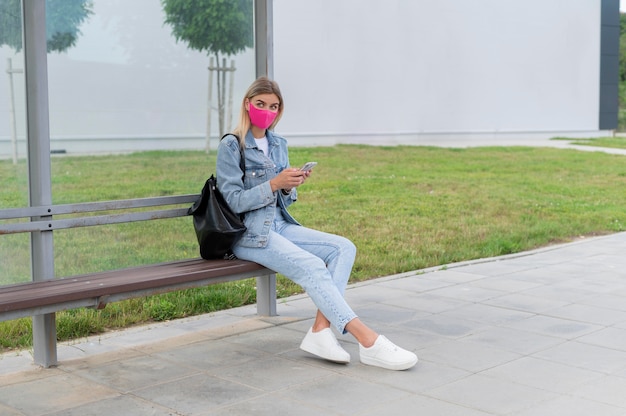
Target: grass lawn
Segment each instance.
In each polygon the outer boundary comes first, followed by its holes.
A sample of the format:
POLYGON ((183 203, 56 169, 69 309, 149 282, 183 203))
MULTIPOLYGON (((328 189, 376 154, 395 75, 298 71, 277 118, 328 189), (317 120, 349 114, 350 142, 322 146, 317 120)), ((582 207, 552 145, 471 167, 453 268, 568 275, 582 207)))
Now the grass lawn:
MULTIPOLYGON (((352 282, 461 261, 513 253, 587 236, 626 230, 626 165, 624 156, 550 148, 502 147, 456 149, 412 146, 378 147, 359 145, 289 149, 294 167, 311 160, 319 162, 311 178, 299 191, 299 200, 290 211, 304 225, 346 236, 354 241, 359 250, 352 278, 352 282)), ((70 157, 55 157, 52 162, 53 202, 58 204, 192 193, 198 193, 207 177, 215 171, 215 153, 182 152, 144 152, 126 155, 70 157)), ((190 217, 165 220, 57 231, 54 236, 56 277, 199 256, 190 217)), ((57 314, 59 340, 64 340, 151 321, 178 318, 255 302, 254 279, 110 304, 102 312, 82 308, 57 314)), ((0 285, 30 280, 29 235, 7 235, 0 238, 0 285)), ((24 161, 15 166, 9 161, 0 161, 0 175, 3 179, 0 208, 27 206, 27 167, 24 161)), ((26 348, 31 343, 30 318, 0 323, 0 348, 26 348)), ((287 297, 302 290, 279 275, 278 294, 287 297)))

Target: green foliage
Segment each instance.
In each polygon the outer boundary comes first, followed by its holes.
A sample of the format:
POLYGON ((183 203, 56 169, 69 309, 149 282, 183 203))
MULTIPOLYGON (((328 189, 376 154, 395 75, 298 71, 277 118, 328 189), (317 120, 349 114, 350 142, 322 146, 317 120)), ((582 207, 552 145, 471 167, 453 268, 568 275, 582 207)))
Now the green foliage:
POLYGON ((21 16, 21 0, 2 0, 0 3, 0 46, 7 45, 18 51, 22 49, 21 16))
POLYGON ((172 27, 172 33, 177 41, 186 41, 191 49, 205 51, 209 54, 217 54, 233 55, 253 46, 252 0, 161 0, 162 6, 166 16, 165 23, 172 27))
MULTIPOLYGON (((75 45, 81 33, 79 27, 92 13, 92 2, 88 0, 46 0, 46 18, 47 52, 55 51, 61 52, 75 45)), ((22 31, 21 0, 1 0, 0 5, 0 46, 7 45, 17 51, 22 50, 22 31)))
POLYGON ((161 321, 170 320, 176 317, 177 313, 176 306, 175 304, 165 299, 159 299, 153 302, 144 304, 144 309, 149 309, 149 314, 152 319, 156 321, 161 321))

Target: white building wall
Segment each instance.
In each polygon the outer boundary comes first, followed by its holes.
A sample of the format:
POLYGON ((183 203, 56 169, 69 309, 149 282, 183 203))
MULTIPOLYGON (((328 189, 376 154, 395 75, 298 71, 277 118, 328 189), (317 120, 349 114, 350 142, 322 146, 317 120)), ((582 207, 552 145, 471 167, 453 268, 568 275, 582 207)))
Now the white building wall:
POLYGON ((503 139, 524 134, 549 137, 561 134, 598 135, 600 30, 600 0, 395 0, 377 1, 347 0, 274 0, 275 75, 285 93, 288 112, 281 122, 281 131, 309 139, 332 136, 340 142, 375 134, 395 140, 414 142, 423 139, 470 138, 485 135, 498 135, 503 139))
MULTIPOLYGON (((293 145, 342 142, 419 143, 435 140, 471 140, 490 136, 498 139, 550 137, 559 135, 586 136, 608 134, 598 131, 601 0, 274 0, 274 74, 285 95, 286 112, 277 130, 289 137, 293 145)), ((50 122, 53 149, 74 153, 171 148, 203 148, 206 129, 207 76, 208 57, 176 43, 164 21, 158 0, 94 0, 94 14, 84 26, 77 45, 63 54, 49 54, 50 122)), ((0 71, 0 158, 11 155, 8 85, 6 74, 0 71)), ((235 109, 254 74, 254 54, 251 50, 236 58, 235 109)), ((23 75, 15 74, 19 154, 25 154, 23 75)), ((0 68, 4 68, 7 56, 13 58, 14 66, 21 67, 21 56, 4 47, 0 49, 0 68)), ((217 120, 213 118, 213 135, 217 135, 217 120)))

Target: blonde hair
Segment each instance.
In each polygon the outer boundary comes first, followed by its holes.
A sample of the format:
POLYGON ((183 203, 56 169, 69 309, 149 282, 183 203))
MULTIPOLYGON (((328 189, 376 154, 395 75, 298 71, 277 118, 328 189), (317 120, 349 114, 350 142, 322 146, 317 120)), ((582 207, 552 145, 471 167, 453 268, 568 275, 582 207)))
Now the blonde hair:
POLYGON ((261 94, 275 94, 279 101, 279 107, 277 115, 275 119, 268 129, 273 129, 280 119, 282 115, 284 108, 283 98, 278 85, 275 81, 263 76, 255 80, 250 86, 246 92, 241 105, 238 125, 234 128, 232 133, 239 137, 239 140, 242 147, 245 147, 245 137, 251 127, 250 118, 246 109, 246 100, 250 100, 254 97, 261 94))

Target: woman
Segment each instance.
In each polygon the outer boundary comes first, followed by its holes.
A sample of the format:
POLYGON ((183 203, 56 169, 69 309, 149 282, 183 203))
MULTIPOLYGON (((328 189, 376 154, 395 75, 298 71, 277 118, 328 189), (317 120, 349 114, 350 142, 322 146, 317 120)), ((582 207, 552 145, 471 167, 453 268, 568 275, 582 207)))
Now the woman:
POLYGON ((356 255, 356 247, 348 239, 301 226, 286 210, 297 198, 297 188, 309 178, 311 172, 290 167, 286 140, 272 131, 282 115, 284 108, 283 99, 278 86, 274 81, 261 77, 250 86, 242 102, 239 122, 232 135, 226 136, 219 144, 217 158, 217 183, 222 194, 235 212, 245 214, 246 232, 232 250, 238 258, 255 262, 282 274, 304 288, 318 308, 315 320, 301 344, 300 349, 330 361, 347 364, 351 357, 340 345, 331 329, 331 323, 341 334, 350 333, 359 341, 360 361, 365 364, 396 370, 403 370, 413 367, 417 362, 416 355, 397 346, 364 324, 350 308, 343 297, 356 255), (241 177, 239 145, 245 150, 245 177, 241 177))

